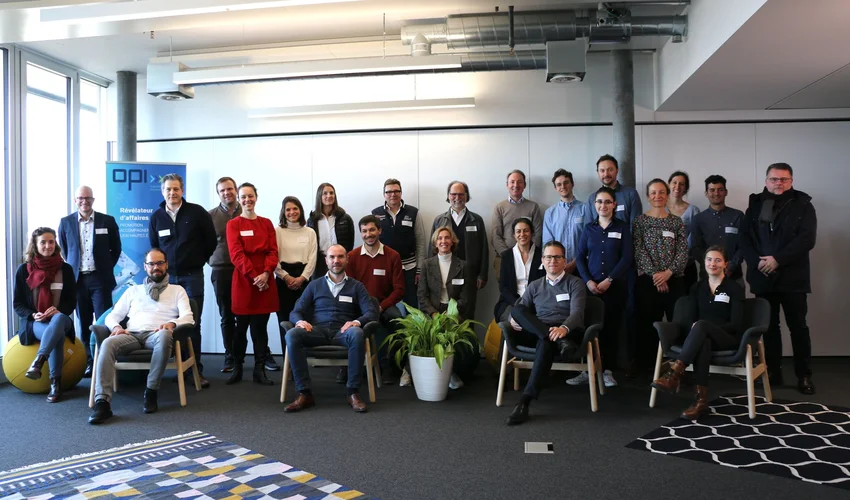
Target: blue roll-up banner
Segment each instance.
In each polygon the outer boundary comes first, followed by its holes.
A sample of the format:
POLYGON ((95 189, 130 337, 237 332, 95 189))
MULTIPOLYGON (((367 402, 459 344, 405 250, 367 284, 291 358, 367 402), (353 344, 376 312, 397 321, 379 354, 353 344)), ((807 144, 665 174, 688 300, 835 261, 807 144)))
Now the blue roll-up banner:
POLYGON ((161 178, 168 173, 176 173, 184 179, 184 193, 186 177, 186 163, 114 162, 106 162, 107 184, 107 213, 115 218, 119 228, 122 245, 122 253, 114 269, 117 284, 112 296, 116 301, 127 287, 135 283, 142 283, 146 275, 143 266, 145 252, 151 247, 148 235, 149 221, 153 212, 159 208, 164 199, 160 189, 161 178))

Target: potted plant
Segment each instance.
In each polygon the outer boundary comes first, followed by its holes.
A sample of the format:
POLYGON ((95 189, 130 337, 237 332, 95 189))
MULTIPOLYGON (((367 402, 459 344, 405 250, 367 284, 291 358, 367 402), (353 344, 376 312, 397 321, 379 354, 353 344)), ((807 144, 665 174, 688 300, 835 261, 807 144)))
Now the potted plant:
POLYGON ((446 397, 456 349, 461 344, 468 346, 470 350, 474 350, 473 342, 478 345, 478 339, 472 326, 480 323, 470 320, 460 321, 456 300, 451 299, 445 313, 436 313, 432 317, 405 303, 407 316, 393 320, 397 323, 397 329, 385 339, 381 346, 388 345, 388 352, 394 352, 395 362, 400 367, 404 356, 408 356, 410 372, 418 398, 425 401, 441 401, 446 397))

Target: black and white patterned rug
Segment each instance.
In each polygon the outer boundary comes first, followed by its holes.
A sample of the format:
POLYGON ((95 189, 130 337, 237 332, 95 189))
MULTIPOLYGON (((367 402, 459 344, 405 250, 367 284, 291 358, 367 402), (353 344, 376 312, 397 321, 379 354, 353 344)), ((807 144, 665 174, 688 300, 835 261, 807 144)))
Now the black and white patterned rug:
POLYGON ((781 476, 850 490, 850 409, 826 406, 818 403, 775 400, 771 403, 757 397, 757 417, 751 420, 748 415, 746 395, 728 395, 714 400, 710 403, 711 413, 697 422, 677 419, 628 444, 629 448, 781 476))

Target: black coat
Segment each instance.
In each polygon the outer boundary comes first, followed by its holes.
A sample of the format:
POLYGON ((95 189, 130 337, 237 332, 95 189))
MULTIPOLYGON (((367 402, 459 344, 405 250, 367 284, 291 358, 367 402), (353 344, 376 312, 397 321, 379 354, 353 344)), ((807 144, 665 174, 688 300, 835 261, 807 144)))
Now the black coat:
POLYGON ((201 270, 215 251, 217 244, 217 236, 211 216, 202 206, 187 202, 183 199, 174 222, 166 211, 164 201, 160 204, 160 208, 152 214, 149 225, 149 242, 152 248, 157 247, 166 253, 169 275, 177 276, 201 270))
MULTIPOLYGON (((518 301, 520 297, 517 292, 516 273, 513 254, 513 248, 511 248, 501 254, 501 262, 499 282, 500 297, 494 308, 494 315, 497 322, 507 307, 512 306, 518 301)), ((547 272, 541 268, 542 260, 542 247, 535 245, 535 250, 531 260, 531 266, 529 274, 528 283, 545 276, 547 272)))
POLYGON ((771 197, 766 190, 761 193, 755 193, 750 195, 748 208, 742 221, 740 231, 740 242, 747 266, 747 278, 751 292, 757 295, 772 292, 811 293, 809 252, 814 248, 816 242, 817 222, 816 213, 809 195, 801 191, 791 190, 790 198, 781 206, 772 223, 760 221, 760 215, 764 201, 771 197), (759 256, 773 256, 779 265, 774 273, 766 276, 758 270, 759 256))
MULTIPOLYGON (((352 218, 339 206, 337 210, 334 214, 335 219, 334 230, 336 237, 337 243, 343 246, 348 253, 353 249, 355 233, 354 224, 352 218)), ((320 241, 318 230, 318 219, 321 218, 321 214, 316 215, 315 212, 311 212, 307 222, 307 226, 312 228, 316 232, 317 246, 320 241)))
MULTIPOLYGON (((21 319, 18 333, 21 345, 30 345, 37 342, 33 332, 33 320, 32 315, 37 312, 36 305, 33 301, 33 293, 26 281, 29 275, 26 263, 19 265, 15 275, 13 306, 16 313, 21 319)), ((64 263, 61 268, 62 272, 63 287, 57 309, 62 313, 68 316, 73 320, 73 316, 76 305, 76 296, 74 272, 70 264, 64 263)), ((72 341, 76 335, 73 328, 66 334, 72 341)))

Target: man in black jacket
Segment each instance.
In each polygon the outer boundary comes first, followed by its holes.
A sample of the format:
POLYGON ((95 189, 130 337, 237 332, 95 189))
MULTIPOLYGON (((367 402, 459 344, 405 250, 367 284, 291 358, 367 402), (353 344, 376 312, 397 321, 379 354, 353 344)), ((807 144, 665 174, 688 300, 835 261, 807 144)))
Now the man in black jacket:
MULTIPOLYGON (((166 254, 169 265, 169 283, 182 286, 190 298, 196 301, 199 311, 203 311, 204 291, 204 266, 216 249, 217 241, 215 229, 211 216, 202 206, 187 202, 183 197, 183 178, 173 173, 161 177, 161 190, 165 200, 152 215, 149 227, 149 238, 151 247, 160 249, 166 254)), ((200 317, 195 320, 195 333, 191 336, 199 371, 203 373, 203 366, 201 362, 201 323, 200 317)), ((201 376, 202 387, 207 388, 210 383, 201 376)))
POLYGON ((798 389, 802 394, 815 394, 815 388, 811 380, 810 358, 811 354, 810 333, 806 323, 807 305, 807 294, 811 292, 809 252, 815 247, 817 223, 816 214, 810 196, 793 188, 793 168, 785 163, 776 163, 768 166, 764 192, 751 194, 748 208, 742 222, 740 241, 747 266, 747 280, 753 293, 769 301, 771 310, 770 325, 764 337, 766 359, 771 384, 782 385, 781 359, 782 349, 779 316, 780 306, 783 310, 791 336, 798 389))

